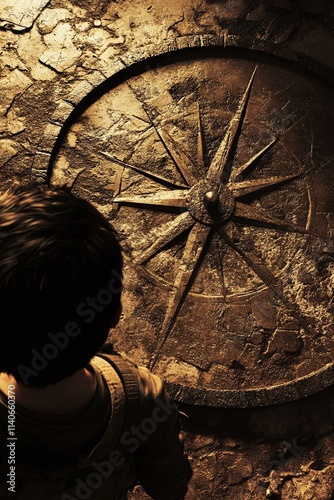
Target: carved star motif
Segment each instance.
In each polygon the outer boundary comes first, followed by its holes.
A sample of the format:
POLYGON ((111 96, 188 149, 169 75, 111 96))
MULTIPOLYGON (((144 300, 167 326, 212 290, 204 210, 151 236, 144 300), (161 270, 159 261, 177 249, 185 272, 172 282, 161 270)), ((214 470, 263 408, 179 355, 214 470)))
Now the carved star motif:
MULTIPOLYGON (((152 210, 165 210, 178 208, 180 212, 173 221, 160 229, 160 236, 135 259, 138 265, 146 263, 182 234, 188 232, 187 238, 180 264, 174 279, 174 292, 168 304, 154 355, 149 368, 153 369, 171 332, 200 265, 200 259, 207 250, 207 243, 213 231, 217 233, 223 242, 235 251, 262 281, 288 309, 296 315, 304 329, 308 328, 305 320, 295 304, 288 303, 277 280, 269 268, 251 251, 246 253, 241 247, 230 238, 225 228, 226 223, 265 227, 281 231, 311 234, 307 229, 284 221, 267 213, 259 206, 250 205, 247 201, 250 195, 256 195, 277 189, 283 184, 296 180, 301 174, 285 176, 273 176, 263 179, 247 179, 248 174, 256 168, 257 161, 277 144, 278 138, 274 138, 241 166, 235 166, 234 159, 250 96, 256 73, 256 67, 241 98, 236 111, 230 121, 224 136, 211 162, 207 167, 205 176, 200 176, 194 163, 175 140, 163 129, 150 120, 151 125, 183 180, 178 182, 148 171, 138 166, 126 163, 105 152, 104 155, 125 168, 130 169, 154 181, 160 186, 153 194, 124 196, 117 192, 113 202, 117 204, 139 206, 152 210)), ((201 162, 205 164, 203 148, 204 138, 200 109, 198 106, 198 151, 201 162)))

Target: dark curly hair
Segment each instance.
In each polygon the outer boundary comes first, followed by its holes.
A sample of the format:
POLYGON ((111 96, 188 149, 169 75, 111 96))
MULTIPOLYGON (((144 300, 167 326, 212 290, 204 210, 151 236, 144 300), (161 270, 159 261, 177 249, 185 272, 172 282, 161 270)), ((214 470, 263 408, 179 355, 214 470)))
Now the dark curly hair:
POLYGON ((31 186, 14 186, 0 195, 0 334, 2 338, 0 353, 0 371, 14 375, 18 382, 30 386, 44 386, 58 382, 85 366, 107 339, 110 327, 119 312, 121 296, 123 259, 116 232, 106 218, 89 202, 74 195, 65 187, 31 186))

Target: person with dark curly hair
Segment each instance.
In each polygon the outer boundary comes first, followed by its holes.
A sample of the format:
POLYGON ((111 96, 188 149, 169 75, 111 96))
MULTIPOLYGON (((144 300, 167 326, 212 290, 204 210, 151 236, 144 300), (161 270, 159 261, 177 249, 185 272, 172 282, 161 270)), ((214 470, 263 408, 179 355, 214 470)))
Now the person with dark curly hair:
POLYGON ((0 195, 0 328, 1 336, 0 363, 0 499, 39 500, 62 500, 81 499, 102 500, 125 499, 136 484, 140 484, 154 500, 176 500, 191 495, 189 484, 192 472, 180 435, 181 428, 180 415, 175 404, 166 391, 160 378, 115 351, 108 341, 109 330, 117 326, 121 313, 123 266, 122 252, 116 232, 108 221, 91 203, 74 195, 66 187, 30 186, 15 186, 0 195))

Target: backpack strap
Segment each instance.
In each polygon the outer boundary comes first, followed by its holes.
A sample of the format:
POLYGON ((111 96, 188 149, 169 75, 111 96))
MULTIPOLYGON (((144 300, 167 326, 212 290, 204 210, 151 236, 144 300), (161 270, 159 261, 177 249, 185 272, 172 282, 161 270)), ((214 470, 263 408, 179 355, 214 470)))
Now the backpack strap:
POLYGON ((96 355, 109 362, 116 371, 122 382, 125 393, 125 407, 124 420, 122 432, 126 431, 137 423, 139 415, 139 404, 140 400, 138 378, 135 368, 130 362, 124 359, 118 354, 109 354, 102 352, 98 352, 96 355))
MULTIPOLYGON (((119 423, 119 427, 116 432, 118 436, 114 442, 108 442, 108 435, 104 440, 104 442, 100 441, 88 456, 80 456, 77 465, 81 468, 89 466, 91 457, 101 452, 101 446, 104 450, 107 441, 109 447, 121 453, 122 455, 127 456, 133 451, 133 442, 123 438, 128 435, 130 429, 138 423, 139 417, 139 405, 140 399, 138 377, 134 365, 130 362, 124 359, 117 353, 109 354, 98 351, 92 361, 109 380, 110 374, 108 376, 108 369, 112 369, 116 372, 119 386, 116 390, 121 406, 117 405, 111 412, 118 411, 120 419, 115 424, 119 423), (132 450, 129 446, 132 445, 132 450)), ((109 386, 109 391, 114 392, 113 391, 109 386)))

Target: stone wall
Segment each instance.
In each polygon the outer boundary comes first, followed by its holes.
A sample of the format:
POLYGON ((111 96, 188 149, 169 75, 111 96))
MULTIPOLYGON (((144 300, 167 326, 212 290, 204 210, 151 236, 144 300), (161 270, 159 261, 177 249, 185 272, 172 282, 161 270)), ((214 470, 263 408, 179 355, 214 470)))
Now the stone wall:
MULTIPOLYGON (((144 0, 140 2, 100 0, 28 0, 24 2, 0 0, 0 84, 2 89, 0 104, 0 184, 2 190, 14 183, 50 182, 50 167, 68 120, 73 124, 87 97, 99 92, 105 81, 122 71, 159 54, 196 46, 200 47, 218 44, 233 47, 247 42, 256 52, 270 45, 273 54, 296 54, 305 64, 317 69, 324 78, 331 79, 334 71, 334 6, 330 0, 220 0, 176 1, 144 0)), ((180 410, 186 414, 183 418, 185 445, 193 465, 194 472, 193 485, 198 498, 229 499, 278 499, 329 500, 334 497, 334 419, 333 388, 324 382, 324 390, 303 399, 265 407, 239 408, 209 407, 180 402, 180 410)), ((61 168, 62 179, 75 188, 81 170, 72 165, 61 168)), ((84 191, 93 202, 97 185, 87 183, 84 191)), ((76 135, 69 133, 67 147, 75 150, 76 135)), ((131 494, 131 498, 147 498, 139 487, 131 494)), ((280 111, 277 117, 278 122, 284 118, 280 111)), ((333 350, 326 353, 331 358, 333 350)), ((328 130, 328 141, 332 140, 328 130)))

